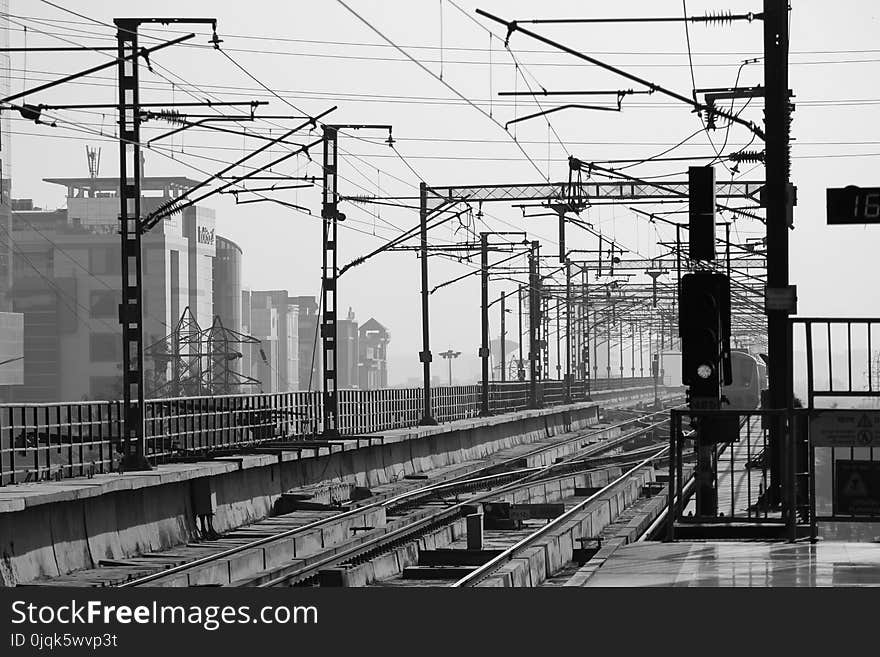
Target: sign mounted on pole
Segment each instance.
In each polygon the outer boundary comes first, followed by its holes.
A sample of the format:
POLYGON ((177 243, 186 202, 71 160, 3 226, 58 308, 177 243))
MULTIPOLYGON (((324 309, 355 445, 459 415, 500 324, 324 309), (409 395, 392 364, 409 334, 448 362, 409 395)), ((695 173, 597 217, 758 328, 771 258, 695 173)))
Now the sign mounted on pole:
POLYGON ((858 187, 853 185, 842 188, 827 188, 826 193, 826 201, 827 225, 867 224, 880 223, 880 187, 858 187))
POLYGON ((880 447, 880 412, 867 410, 822 410, 815 413, 810 419, 810 436, 811 444, 816 447, 880 447))
POLYGON ((834 516, 841 515, 880 516, 880 461, 850 460, 838 460, 835 464, 835 484, 833 504, 834 516))

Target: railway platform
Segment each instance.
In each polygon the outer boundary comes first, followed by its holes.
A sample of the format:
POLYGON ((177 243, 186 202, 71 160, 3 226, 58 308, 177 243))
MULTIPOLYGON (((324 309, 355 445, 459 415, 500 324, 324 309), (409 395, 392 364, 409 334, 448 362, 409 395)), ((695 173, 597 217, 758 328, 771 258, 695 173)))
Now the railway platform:
POLYGON ((880 543, 856 543, 823 541, 813 544, 807 541, 798 543, 751 541, 683 541, 670 543, 639 542, 619 547, 597 568, 592 569, 586 576, 574 574, 567 585, 587 587, 782 587, 880 586, 880 543))

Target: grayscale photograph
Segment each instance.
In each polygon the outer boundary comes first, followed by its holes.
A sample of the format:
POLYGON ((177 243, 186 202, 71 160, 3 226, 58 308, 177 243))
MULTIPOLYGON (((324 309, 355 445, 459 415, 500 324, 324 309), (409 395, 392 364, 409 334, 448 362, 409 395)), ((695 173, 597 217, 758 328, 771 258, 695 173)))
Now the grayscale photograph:
POLYGON ((872 0, 630 0, 615 3, 566 0, 188 0, 0 0, 0 587, 12 595, 3 650, 134 648, 154 632, 189 623, 222 648, 222 633, 309 632, 312 623, 345 636, 345 614, 419 614, 419 588, 472 615, 497 604, 571 607, 573 590, 621 588, 880 587, 880 297, 876 275, 880 215, 880 6, 872 0), (528 596, 436 592, 440 589, 551 589, 528 596))

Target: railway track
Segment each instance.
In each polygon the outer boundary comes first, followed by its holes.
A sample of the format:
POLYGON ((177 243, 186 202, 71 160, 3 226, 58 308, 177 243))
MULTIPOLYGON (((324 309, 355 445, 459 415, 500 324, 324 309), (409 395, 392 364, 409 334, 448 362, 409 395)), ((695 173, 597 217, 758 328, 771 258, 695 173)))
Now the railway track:
MULTIPOLYGON (((512 495, 529 487, 552 486, 554 482, 569 480, 570 487, 574 486, 575 477, 593 471, 605 472, 613 469, 615 461, 632 461, 632 452, 603 457, 604 469, 597 469, 592 460, 666 424, 664 419, 625 432, 616 438, 583 447, 573 454, 547 466, 518 469, 504 473, 479 476, 432 486, 430 490, 415 491, 384 502, 394 510, 388 512, 389 517, 404 512, 405 517, 391 521, 385 529, 371 538, 307 563, 288 566, 270 575, 264 574, 240 584, 263 587, 299 585, 320 580, 321 573, 334 569, 340 575, 400 550, 427 536, 448 532, 456 522, 461 523, 464 515, 478 504, 502 497, 512 495), (441 496, 440 509, 436 509, 437 495, 441 496), (456 502, 448 502, 451 494, 456 496, 456 502), (467 499, 459 500, 460 495, 468 493, 467 499)), ((357 577, 339 577, 347 585, 361 579, 357 577)), ((658 415, 653 413, 637 418, 641 420, 658 415)), ((535 451, 546 451, 546 447, 535 451)))
MULTIPOLYGON (((527 553, 530 549, 539 547, 544 551, 547 545, 567 523, 575 523, 590 515, 590 507, 600 500, 616 493, 632 483, 642 487, 645 482, 648 468, 653 472, 654 463, 670 449, 666 446, 655 450, 652 454, 635 464, 597 491, 548 522, 514 543, 471 572, 454 582, 451 586, 457 588, 465 588, 477 586, 493 576, 516 559, 523 559, 523 568, 528 570, 529 582, 534 585, 540 584, 538 577, 552 574, 553 567, 548 567, 546 551, 544 553, 544 563, 542 568, 532 569, 531 559, 527 553)), ((571 556, 560 549, 556 565, 560 566, 571 561, 571 556)))
POLYGON ((482 500, 517 490, 532 483, 586 471, 593 468, 590 458, 603 456, 667 424, 666 409, 619 422, 610 426, 582 431, 561 440, 509 456, 493 459, 477 469, 376 500, 367 499, 354 504, 347 510, 320 518, 304 525, 283 531, 123 583, 125 587, 170 584, 183 575, 265 547, 285 543, 312 532, 333 527, 352 519, 364 519, 368 513, 377 513, 383 524, 351 526, 356 535, 350 539, 317 549, 301 558, 289 558, 286 563, 262 569, 256 576, 228 580, 227 585, 267 587, 317 583, 322 572, 330 569, 362 564, 388 553, 418 537, 447 526, 462 518, 462 513, 482 500), (522 468, 524 463, 557 453, 568 448, 574 450, 569 456, 554 458, 554 464, 522 468), (621 431, 616 437, 598 442, 591 442, 596 436, 621 431))
POLYGON ((353 502, 341 510, 319 509, 275 516, 228 533, 216 540, 193 543, 179 548, 118 561, 103 562, 98 569, 45 583, 55 585, 120 587, 202 585, 267 586, 314 582, 321 570, 377 556, 412 537, 456 520, 469 503, 535 482, 571 475, 597 467, 588 459, 602 457, 601 466, 611 466, 617 457, 608 454, 666 425, 668 408, 604 426, 589 428, 531 449, 521 444, 477 464, 469 464, 443 472, 441 481, 401 480, 376 496, 353 502), (614 437, 597 443, 599 437, 617 433, 614 437))

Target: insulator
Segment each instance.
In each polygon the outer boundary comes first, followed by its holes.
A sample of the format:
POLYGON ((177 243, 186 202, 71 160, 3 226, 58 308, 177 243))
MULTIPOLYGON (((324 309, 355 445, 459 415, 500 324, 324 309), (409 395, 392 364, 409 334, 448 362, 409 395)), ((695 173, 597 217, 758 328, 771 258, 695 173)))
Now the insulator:
POLYGON ((725 11, 724 10, 717 12, 707 12, 702 19, 705 24, 717 24, 722 25, 726 23, 732 23, 732 12, 729 10, 725 11))
POLYGON ((167 218, 175 215, 182 212, 183 208, 178 205, 174 205, 165 210, 163 214, 167 218))
POLYGON ((184 118, 179 112, 175 110, 164 109, 159 112, 159 118, 173 124, 183 124, 184 118))
POLYGON ((749 163, 763 163, 765 159, 765 151, 741 151, 739 152, 730 154, 729 160, 734 162, 749 163))
POLYGON ((786 171, 790 174, 791 168, 791 141, 790 139, 791 127, 793 120, 791 113, 793 110, 793 104, 786 116, 786 163, 787 167, 786 171))
POLYGON ((716 113, 713 108, 707 107, 705 111, 706 115, 706 124, 707 128, 712 129, 716 128, 715 117, 716 117, 716 113))

